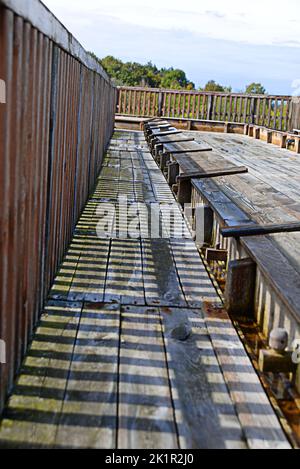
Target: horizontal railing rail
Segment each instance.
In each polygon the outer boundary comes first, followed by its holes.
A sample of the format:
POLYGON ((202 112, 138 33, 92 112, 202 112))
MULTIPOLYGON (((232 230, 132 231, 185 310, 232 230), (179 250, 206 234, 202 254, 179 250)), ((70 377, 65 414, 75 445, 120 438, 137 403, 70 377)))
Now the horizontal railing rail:
POLYGON ((0 363, 0 410, 11 387, 34 327, 38 319, 44 300, 68 245, 75 225, 97 178, 104 153, 113 132, 116 101, 116 89, 98 62, 93 59, 39 0, 0 0, 0 75, 1 91, 0 114, 0 339, 5 346, 5 363, 0 363))
POLYGON ((205 92, 134 87, 118 87, 118 95, 117 114, 140 117, 148 117, 161 116, 161 117, 230 122, 254 124, 282 131, 291 130, 292 114, 292 96, 254 95, 235 93, 211 92, 205 92))

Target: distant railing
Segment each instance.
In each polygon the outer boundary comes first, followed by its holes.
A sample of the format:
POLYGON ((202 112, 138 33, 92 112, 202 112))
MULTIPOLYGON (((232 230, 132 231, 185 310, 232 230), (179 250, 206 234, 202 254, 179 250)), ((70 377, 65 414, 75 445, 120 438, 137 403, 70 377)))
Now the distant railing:
POLYGON ((290 130, 291 122, 291 108, 292 96, 250 95, 234 93, 205 92, 157 89, 134 87, 118 87, 118 97, 117 114, 141 117, 149 117, 158 116, 181 119, 180 118, 255 124, 282 131, 290 130))
POLYGON ((74 227, 97 178, 104 153, 113 131, 116 100, 116 90, 102 67, 88 55, 74 38, 39 0, 0 0, 0 77, 1 91, 0 114, 0 338, 5 354, 5 363, 0 363, 0 411, 22 358, 47 293, 70 241, 74 227))

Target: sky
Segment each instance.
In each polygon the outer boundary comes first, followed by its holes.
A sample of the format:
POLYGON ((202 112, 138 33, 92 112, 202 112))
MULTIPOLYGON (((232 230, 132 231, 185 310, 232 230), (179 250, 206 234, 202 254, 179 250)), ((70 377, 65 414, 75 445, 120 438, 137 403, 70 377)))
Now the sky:
POLYGON ((239 0, 190 0, 186 2, 179 0, 153 0, 149 2, 138 0, 43 0, 47 6, 86 49, 92 51, 100 58, 111 55, 125 61, 136 61, 144 64, 150 61, 159 67, 171 67, 184 69, 189 79, 195 83, 196 87, 204 85, 208 80, 213 79, 223 85, 232 86, 234 91, 241 91, 251 82, 261 82, 270 94, 300 94, 300 33, 299 28, 300 6, 299 0, 254 0, 247 2, 239 0))

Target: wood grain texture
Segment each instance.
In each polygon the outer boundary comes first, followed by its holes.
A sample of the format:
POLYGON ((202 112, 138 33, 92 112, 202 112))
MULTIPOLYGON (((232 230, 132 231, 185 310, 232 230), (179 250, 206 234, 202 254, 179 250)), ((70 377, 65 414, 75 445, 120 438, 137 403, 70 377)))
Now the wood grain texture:
MULTIPOLYGON (((63 295, 60 299, 49 299, 47 305, 0 425, 0 447, 5 448, 46 448, 167 449, 210 448, 289 447, 284 436, 248 358, 243 356, 243 368, 235 352, 243 349, 230 321, 226 317, 226 330, 219 331, 211 321, 211 316, 203 315, 208 305, 215 305, 218 315, 221 307, 219 298, 191 238, 179 207, 150 153, 142 150, 146 142, 141 132, 117 131, 113 139, 96 186, 75 230, 73 239, 50 296, 63 295), (96 229, 100 217, 98 207, 102 203, 116 204, 118 194, 130 194, 131 201, 143 200, 151 208, 157 202, 161 233, 156 238, 149 238, 145 233, 147 215, 139 214, 139 229, 137 238, 118 238, 111 232, 100 237, 96 229), (255 384, 255 391, 243 388, 245 381, 255 384), (70 299, 74 295, 80 302, 62 301, 65 296, 70 299), (234 358, 233 370, 227 368, 234 358), (265 429, 264 417, 270 430, 265 429), (118 141, 122 150, 118 152, 118 141)), ((117 229, 124 230, 124 222, 114 214, 113 221, 117 229)), ((221 314, 216 321, 223 321, 221 314)))

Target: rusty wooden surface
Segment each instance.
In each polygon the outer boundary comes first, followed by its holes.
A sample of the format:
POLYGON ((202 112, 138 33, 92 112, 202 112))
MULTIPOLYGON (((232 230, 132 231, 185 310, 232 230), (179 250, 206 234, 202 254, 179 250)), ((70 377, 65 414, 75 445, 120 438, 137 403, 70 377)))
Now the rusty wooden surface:
POLYGON ((7 390, 11 389, 14 375, 20 363, 35 324, 39 316, 41 307, 71 238, 74 227, 92 189, 113 129, 116 92, 105 73, 97 66, 62 26, 40 2, 19 2, 11 1, 0 2, 0 79, 6 83, 6 103, 0 103, 0 176, 1 180, 0 223, 0 339, 6 341, 7 363, 0 368, 0 409, 2 408, 7 390), (25 15, 20 17, 14 10, 25 15), (33 15, 36 10, 42 15, 33 15))

